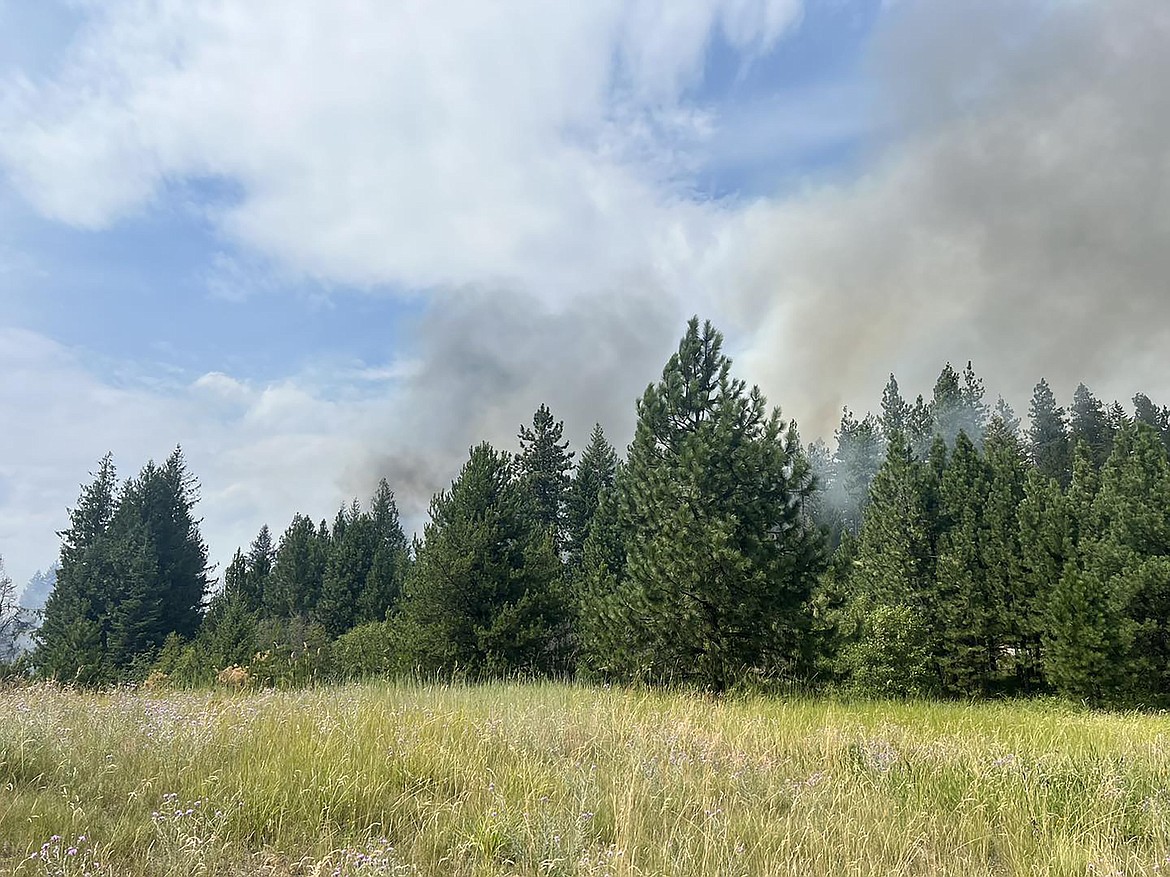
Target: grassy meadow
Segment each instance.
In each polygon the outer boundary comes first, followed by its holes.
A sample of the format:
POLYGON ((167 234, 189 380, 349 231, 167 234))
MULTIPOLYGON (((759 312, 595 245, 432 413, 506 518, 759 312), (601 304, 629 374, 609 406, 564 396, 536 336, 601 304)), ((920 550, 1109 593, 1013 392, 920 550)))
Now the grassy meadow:
POLYGON ((19 875, 711 875, 1170 875, 1170 719, 1085 712, 1050 704, 864 704, 756 697, 716 700, 697 695, 541 684, 470 687, 383 683, 293 691, 115 692, 79 693, 47 686, 0 690, 0 873, 19 875))

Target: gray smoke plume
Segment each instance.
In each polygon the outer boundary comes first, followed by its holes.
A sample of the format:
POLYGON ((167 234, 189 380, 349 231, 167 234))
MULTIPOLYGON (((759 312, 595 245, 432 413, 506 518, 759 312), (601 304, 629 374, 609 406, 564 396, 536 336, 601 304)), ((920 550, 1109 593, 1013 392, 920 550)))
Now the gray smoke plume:
POLYGON ((516 451, 518 426, 530 423, 535 409, 544 402, 564 425, 572 449, 582 449, 595 422, 601 422, 613 444, 622 450, 632 435, 634 402, 648 383, 656 378, 684 326, 677 303, 665 294, 612 294, 555 307, 516 292, 464 290, 428 310, 415 324, 413 334, 421 365, 405 387, 400 420, 386 444, 355 463, 347 477, 355 493, 366 494, 371 479, 385 477, 394 490, 403 516, 416 521, 424 514, 433 492, 448 486, 474 444, 486 439, 501 449, 516 451))
POLYGON ((806 433, 829 434, 843 404, 874 409, 887 373, 897 371, 904 388, 928 392, 943 361, 974 362, 992 392, 1001 392, 1024 410, 1033 384, 1044 375, 1066 399, 1081 379, 1106 399, 1127 398, 1140 389, 1159 399, 1170 396, 1165 354, 1170 336, 1170 5, 1163 0, 906 0, 888 10, 869 61, 883 96, 875 114, 884 129, 898 132, 855 182, 811 189, 788 201, 754 208, 743 220, 740 250, 731 271, 738 291, 725 305, 739 332, 760 325, 741 363, 776 398, 800 413, 806 433))
POLYGON ((1170 339, 1170 64, 1170 5, 1163 0, 903 0, 886 11, 867 62, 881 98, 872 111, 881 144, 849 180, 812 186, 792 196, 726 211, 717 250, 703 254, 693 273, 700 281, 672 298, 655 282, 557 307, 518 292, 467 291, 438 300, 415 327, 421 367, 407 388, 401 423, 386 444, 353 465, 347 477, 355 493, 367 493, 373 478, 385 475, 398 492, 405 516, 421 519, 432 492, 447 485, 465 458, 468 446, 483 439, 514 450, 516 430, 542 401, 548 403, 579 450, 594 420, 601 421, 620 450, 629 441, 634 400, 661 369, 691 312, 712 317, 727 335, 738 373, 758 383, 809 438, 830 437, 845 403, 857 410, 876 409, 888 373, 896 372, 907 395, 929 392, 943 362, 974 363, 993 397, 1000 392, 1024 412, 1035 381, 1046 376, 1067 402, 1076 383, 1083 380, 1108 401, 1141 391, 1170 401, 1170 380, 1163 354, 1170 339))

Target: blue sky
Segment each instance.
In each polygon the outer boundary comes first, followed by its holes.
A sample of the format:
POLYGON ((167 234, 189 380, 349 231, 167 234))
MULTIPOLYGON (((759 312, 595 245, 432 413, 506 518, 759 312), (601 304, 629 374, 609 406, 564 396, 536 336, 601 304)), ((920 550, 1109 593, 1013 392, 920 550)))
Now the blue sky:
MULTIPOLYGON (((1064 288, 1119 275, 1145 313, 1148 258, 1112 241, 1067 260, 1042 204, 1084 223, 1133 215, 1133 202, 1161 191, 1147 181, 1085 177, 1102 148, 1064 108, 1097 89, 1121 155, 1154 155, 1161 144, 1126 135, 1144 112, 1101 71, 1149 71, 1156 51, 1138 41, 1116 58, 1093 36, 1107 24, 1157 34, 1164 21, 1155 0, 1071 3, 937 0, 604 0, 573 5, 514 0, 502 12, 471 0, 444 3, 162 0, 0 0, 0 366, 8 377, 0 392, 0 554, 18 582, 53 561, 66 509, 101 453, 112 449, 124 476, 181 442, 203 487, 204 532, 220 564, 265 522, 279 532, 297 510, 322 518, 387 475, 411 523, 421 522, 428 494, 450 480, 469 444, 484 437, 510 448, 519 422, 547 401, 579 442, 600 419, 620 446, 632 429, 633 397, 653 378, 691 312, 716 318, 744 370, 814 433, 829 431, 841 404, 870 405, 890 369, 924 385, 943 359, 986 354, 990 376, 1025 394, 1037 370, 1064 379, 1063 339, 1076 337, 1077 325, 1057 326, 1050 345, 1023 359, 1002 314, 1023 288, 1064 288), (1001 206, 1014 201, 1022 231, 997 236, 1001 206), (1057 145, 1041 156, 1031 146, 1038 131, 1057 145)), ((1156 374, 1158 338, 1144 340, 1120 359, 1131 374, 1156 374)), ((1106 350, 1080 362, 1109 391, 1119 359, 1106 350)), ((1161 233, 1155 221, 1127 241, 1161 233)))
MULTIPOLYGON (((85 91, 130 93, 110 98, 101 111, 119 113, 157 77, 177 74, 169 64, 117 70, 119 60, 79 58, 79 48, 113 57, 130 40, 165 43, 173 26, 159 4, 141 6, 151 11, 134 35, 135 3, 112 4, 104 16, 90 4, 0 2, 0 74, 6 78, 5 130, 60 126, 57 168, 30 143, 26 152, 9 151, 0 196, 3 324, 56 346, 48 355, 83 373, 96 392, 104 388, 180 401, 201 376, 220 375, 256 393, 292 382, 316 386, 312 392, 368 399, 386 395, 385 381, 346 377, 356 372, 393 371, 421 353, 412 347, 411 328, 431 308, 444 308, 442 287, 511 284, 537 288, 542 274, 515 278, 474 260, 457 271, 360 268, 360 283, 330 264, 305 266, 285 257, 295 238, 271 249, 229 231, 224 216, 249 198, 257 180, 206 166, 197 154, 160 173, 141 194, 96 216, 72 209, 72 200, 87 197, 85 181, 43 198, 58 181, 28 183, 28 173, 80 177, 120 173, 124 166, 102 164, 101 148, 85 142, 96 133, 60 120, 84 112, 85 91), (21 87, 36 92, 30 108, 17 108, 11 95, 21 87)), ((776 24, 745 24, 750 33, 737 36, 720 26, 720 4, 696 4, 697 45, 659 46, 650 60, 675 78, 661 87, 654 69, 614 75, 597 98, 601 114, 618 91, 647 89, 632 98, 634 122, 657 126, 649 142, 634 144, 637 150, 687 153, 666 170, 652 197, 733 204, 771 195, 805 176, 848 170, 864 136, 866 109, 858 68, 879 4, 858 2, 771 3, 776 24), (703 114, 703 134, 650 118, 661 109, 664 115, 703 114)), ((59 437, 61 471, 38 476, 35 489, 15 486, 30 476, 12 462, 0 483, 0 506, 6 506, 0 546, 12 574, 22 579, 54 559, 54 538, 29 528, 56 529, 98 449, 90 442, 59 437), (16 504, 43 492, 46 500, 32 523, 16 504)), ((209 538, 245 540, 271 511, 275 528, 300 507, 274 508, 259 500, 220 527, 221 511, 206 504, 209 538)), ((199 460, 198 438, 154 425, 158 444, 149 448, 139 435, 112 449, 129 475, 144 454, 161 455, 179 441, 199 460)), ((304 495, 311 514, 328 515, 345 488, 327 475, 304 495)), ((267 22, 262 14, 220 39, 245 41, 267 22)), ((587 137, 621 137, 590 112, 584 119, 587 137)), ((352 3, 356 24, 366 15, 372 27, 393 27, 371 7, 352 3)), ((619 68, 621 47, 610 37, 594 50, 619 68)), ((197 470, 213 496, 233 486, 197 470)), ((127 131, 105 133, 112 141, 126 139, 143 120, 130 119, 127 131)), ((648 22, 669 13, 650 4, 643 14, 648 22)), ((217 558, 232 552, 235 543, 212 545, 217 558)), ((439 263, 443 247, 460 248, 459 239, 435 243, 439 263)), ((35 410, 8 414, 35 424, 35 410)), ((573 39, 552 24, 548 39, 573 39)), ((620 8, 605 27, 624 27, 620 8)), ((288 15, 313 17, 301 4, 288 15)), ((622 38, 636 43, 643 37, 634 29, 622 38)), ((553 105, 553 122, 569 113, 553 105)), ((596 23, 581 21, 582 31, 595 31, 596 23)), ((551 271, 550 287, 564 283, 551 271)), ((295 105, 292 87, 282 98, 295 105)), ((410 86, 386 81, 388 90, 410 86)))

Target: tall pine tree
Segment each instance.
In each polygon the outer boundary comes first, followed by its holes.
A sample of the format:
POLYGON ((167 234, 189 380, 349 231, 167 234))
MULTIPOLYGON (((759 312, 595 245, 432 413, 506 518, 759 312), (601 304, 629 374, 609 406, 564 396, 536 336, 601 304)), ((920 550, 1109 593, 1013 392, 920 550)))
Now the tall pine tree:
POLYGON ((761 392, 730 376, 730 360, 722 354, 722 336, 708 323, 701 325, 692 318, 677 353, 667 363, 660 382, 649 386, 637 406, 638 424, 621 484, 620 519, 625 541, 625 577, 614 586, 625 624, 624 664, 650 679, 692 682, 719 692, 752 670, 791 672, 800 662, 808 628, 807 601, 821 562, 821 540, 801 511, 813 487, 795 429, 781 420, 778 409, 769 411, 761 392))

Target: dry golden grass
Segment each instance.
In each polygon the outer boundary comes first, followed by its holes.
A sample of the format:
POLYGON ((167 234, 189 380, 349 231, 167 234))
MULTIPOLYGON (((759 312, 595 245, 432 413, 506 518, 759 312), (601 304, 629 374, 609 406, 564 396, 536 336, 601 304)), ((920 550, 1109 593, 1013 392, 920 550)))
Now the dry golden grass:
POLYGON ((732 699, 556 685, 434 686, 389 683, 287 692, 118 692, 87 694, 40 686, 0 692, 0 874, 523 875, 1170 875, 1170 724, 1165 717, 1089 713, 1049 704, 849 704, 818 700, 732 699))

